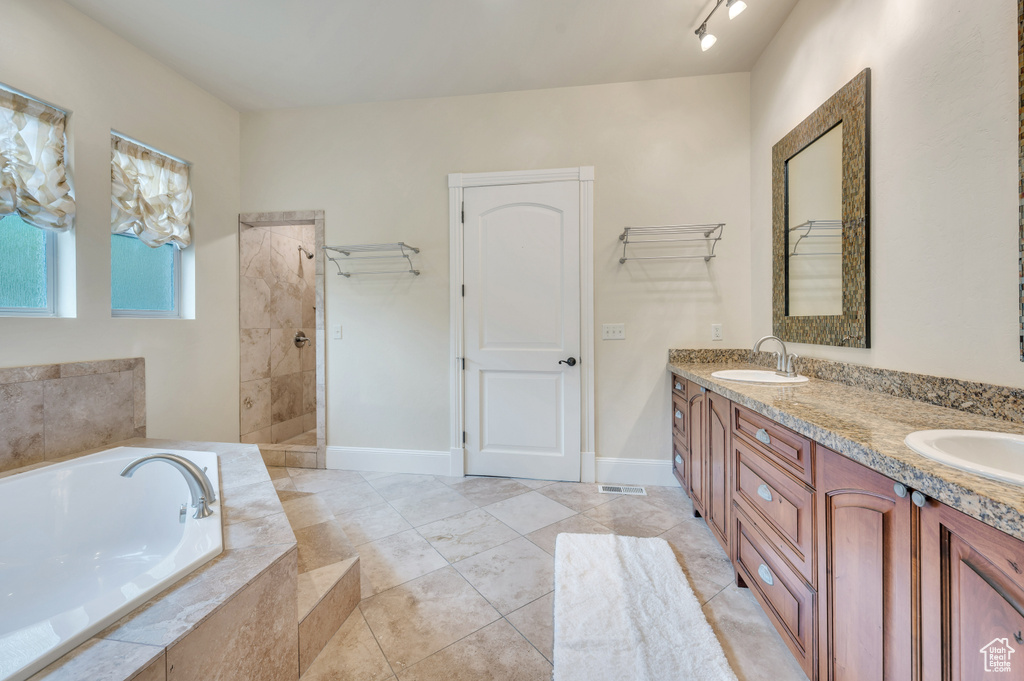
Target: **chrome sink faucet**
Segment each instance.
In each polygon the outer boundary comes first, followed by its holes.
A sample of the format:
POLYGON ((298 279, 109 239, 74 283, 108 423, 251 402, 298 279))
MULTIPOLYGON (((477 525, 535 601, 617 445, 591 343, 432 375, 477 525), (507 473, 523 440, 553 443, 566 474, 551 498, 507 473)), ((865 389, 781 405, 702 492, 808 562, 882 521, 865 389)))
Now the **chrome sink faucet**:
POLYGON ((173 466, 181 473, 189 487, 192 501, 192 507, 197 511, 192 517, 198 519, 210 517, 213 513, 208 504, 216 502, 216 495, 211 482, 205 471, 193 462, 181 456, 169 453, 161 453, 142 457, 134 461, 124 468, 120 474, 122 477, 131 478, 135 472, 142 466, 153 461, 161 461, 173 466))
POLYGON ((788 354, 785 344, 781 339, 773 335, 769 335, 761 338, 753 345, 753 352, 758 352, 763 342, 770 340, 776 341, 781 347, 781 352, 775 352, 777 359, 777 365, 776 374, 792 378, 798 376, 794 368, 794 361, 798 356, 795 354, 788 354))

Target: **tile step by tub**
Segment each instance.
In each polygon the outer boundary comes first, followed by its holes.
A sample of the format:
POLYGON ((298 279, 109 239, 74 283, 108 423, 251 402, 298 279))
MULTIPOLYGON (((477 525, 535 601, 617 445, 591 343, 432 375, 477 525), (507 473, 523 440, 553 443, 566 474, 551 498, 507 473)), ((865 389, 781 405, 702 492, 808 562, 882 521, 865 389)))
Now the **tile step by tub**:
POLYGON ((360 601, 360 559, 336 520, 330 519, 315 526, 293 528, 299 545, 299 575, 297 615, 299 650, 299 674, 303 674, 339 629, 360 601))

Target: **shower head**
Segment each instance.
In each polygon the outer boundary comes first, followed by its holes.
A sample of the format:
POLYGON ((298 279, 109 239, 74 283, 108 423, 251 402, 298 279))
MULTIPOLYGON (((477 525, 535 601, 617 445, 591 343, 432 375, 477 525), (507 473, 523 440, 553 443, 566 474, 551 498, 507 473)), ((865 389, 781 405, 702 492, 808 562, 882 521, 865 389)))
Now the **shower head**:
POLYGON ((299 245, 298 248, 299 251, 306 256, 307 259, 311 259, 315 256, 314 255, 313 253, 306 250, 303 246, 299 245))

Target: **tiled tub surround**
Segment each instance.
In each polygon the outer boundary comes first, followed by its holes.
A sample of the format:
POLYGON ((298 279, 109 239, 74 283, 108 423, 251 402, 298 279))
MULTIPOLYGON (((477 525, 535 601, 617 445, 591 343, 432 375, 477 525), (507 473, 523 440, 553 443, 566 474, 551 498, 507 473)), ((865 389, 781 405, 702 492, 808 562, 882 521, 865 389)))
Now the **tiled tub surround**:
MULTIPOLYGON (((822 444, 843 455, 1015 537, 1024 539, 1024 495, 1019 487, 987 479, 943 465, 914 453, 903 442, 910 432, 929 429, 961 429, 1024 433, 1023 424, 971 412, 967 409, 1012 416, 1021 403, 1019 390, 815 360, 798 359, 800 372, 811 377, 809 383, 787 387, 739 383, 711 378, 713 372, 725 369, 752 368, 747 350, 674 350, 670 352, 669 371, 690 380, 822 444), (914 396, 914 400, 893 396, 890 391, 914 396), (815 372, 844 381, 820 380, 815 372), (853 387, 861 376, 868 387, 853 387), (956 405, 959 409, 937 405, 933 402, 956 405), (979 399, 991 400, 994 404, 978 404, 979 399)), ((753 358, 759 367, 770 354, 763 353, 753 358)))
POLYGON ((134 437, 146 437, 145 364, 143 357, 122 359, 6 368, 0 370, 0 472, 58 459, 85 450, 134 437))
POLYGON ((81 679, 168 681, 199 679, 244 679, 256 681, 296 681, 299 670, 299 633, 296 625, 298 565, 296 540, 257 448, 251 445, 135 438, 118 445, 216 452, 219 459, 221 482, 219 512, 224 528, 224 550, 219 556, 32 677, 30 681, 76 680, 81 679))
MULTIPOLYGON (((0 534, 0 577, 0 652, 0 678, 22 681, 212 559, 223 551, 220 517, 196 518, 178 514, 178 507, 188 499, 188 488, 179 472, 167 465, 146 465, 128 480, 118 475, 128 465, 142 457, 165 453, 186 457, 206 471, 215 490, 219 488, 219 469, 215 453, 131 447, 117 447, 88 456, 73 458, 0 479, 0 518, 13 519, 0 534)), ((213 496, 210 503, 216 515, 218 504, 213 496)))

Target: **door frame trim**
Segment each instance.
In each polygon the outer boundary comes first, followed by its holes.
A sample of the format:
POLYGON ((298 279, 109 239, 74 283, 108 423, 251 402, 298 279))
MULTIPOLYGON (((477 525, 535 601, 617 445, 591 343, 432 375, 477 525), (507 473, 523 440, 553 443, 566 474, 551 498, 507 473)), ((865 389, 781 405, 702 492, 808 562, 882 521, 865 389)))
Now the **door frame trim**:
POLYGON ((580 478, 582 482, 594 482, 596 474, 594 361, 595 355, 594 318, 593 165, 572 168, 480 173, 454 173, 448 175, 449 198, 450 328, 450 433, 451 452, 450 475, 457 478, 465 475, 465 448, 461 437, 465 427, 465 384, 461 361, 464 355, 465 314, 462 287, 464 283, 464 226, 461 220, 464 188, 571 181, 580 182, 580 267, 581 413, 581 445, 580 478))

